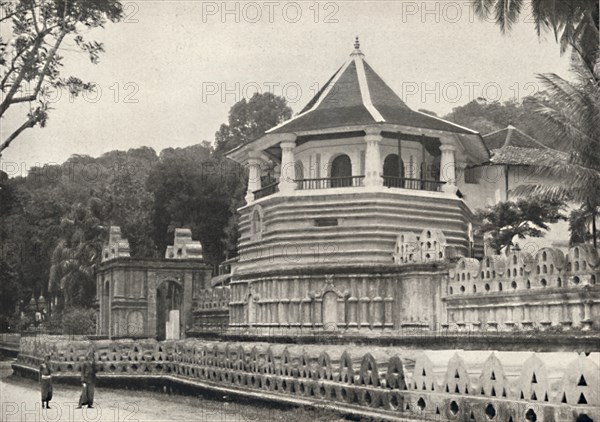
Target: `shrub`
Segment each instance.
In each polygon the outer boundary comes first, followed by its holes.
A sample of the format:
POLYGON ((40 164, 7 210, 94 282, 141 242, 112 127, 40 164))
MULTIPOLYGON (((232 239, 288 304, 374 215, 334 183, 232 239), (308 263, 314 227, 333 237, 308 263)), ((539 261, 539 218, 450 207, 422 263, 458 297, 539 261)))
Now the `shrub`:
POLYGON ((72 308, 69 310, 65 310, 62 315, 61 322, 61 326, 63 334, 72 335, 84 335, 95 334, 96 328, 96 323, 95 312, 93 309, 81 308, 72 308))

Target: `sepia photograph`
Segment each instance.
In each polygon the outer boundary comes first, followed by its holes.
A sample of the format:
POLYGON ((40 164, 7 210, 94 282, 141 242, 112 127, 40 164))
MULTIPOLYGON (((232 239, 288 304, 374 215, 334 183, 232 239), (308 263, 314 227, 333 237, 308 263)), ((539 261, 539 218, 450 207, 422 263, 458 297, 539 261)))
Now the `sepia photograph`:
POLYGON ((0 422, 297 422, 332 421, 600 422, 600 0, 385 0, 213 1, 191 0, 0 0, 0 422))

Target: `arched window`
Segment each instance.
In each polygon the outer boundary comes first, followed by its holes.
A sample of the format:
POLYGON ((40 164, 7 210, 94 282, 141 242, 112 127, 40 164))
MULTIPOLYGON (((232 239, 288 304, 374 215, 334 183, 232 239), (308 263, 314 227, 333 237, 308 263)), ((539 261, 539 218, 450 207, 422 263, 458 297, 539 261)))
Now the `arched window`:
POLYGON ((383 167, 384 185, 388 187, 404 187, 404 184, 402 180, 396 180, 398 179, 402 179, 405 177, 404 170, 404 166, 403 162, 397 154, 389 154, 384 161, 383 167))
POLYGON ((263 212, 261 206, 256 206, 253 210, 251 216, 251 235, 252 239, 256 240, 260 239, 264 229, 263 220, 263 212))
POLYGON ((348 155, 343 154, 338 156, 332 161, 331 165, 331 169, 330 176, 332 179, 331 183, 331 187, 347 187, 352 186, 352 169, 351 160, 348 155))

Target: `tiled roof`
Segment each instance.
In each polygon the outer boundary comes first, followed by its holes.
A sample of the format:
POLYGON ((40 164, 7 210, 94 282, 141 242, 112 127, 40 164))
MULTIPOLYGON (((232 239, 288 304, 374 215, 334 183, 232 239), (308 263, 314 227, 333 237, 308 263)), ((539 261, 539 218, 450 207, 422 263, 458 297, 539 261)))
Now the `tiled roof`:
POLYGON ((324 86, 297 116, 271 129, 266 133, 282 133, 308 131, 338 127, 364 125, 379 123, 387 123, 426 129, 438 130, 473 135, 477 132, 438 118, 419 112, 411 110, 400 98, 381 78, 364 59, 364 54, 356 47, 349 59, 329 80, 324 86))
POLYGON ((568 155, 563 152, 547 148, 528 148, 509 146, 491 150, 492 157, 490 161, 494 164, 517 165, 533 165, 546 160, 568 160, 568 155))
POLYGON ((488 149, 493 150, 508 146, 521 148, 540 149, 546 149, 547 147, 541 143, 512 125, 508 125, 510 126, 483 136, 483 139, 488 149))

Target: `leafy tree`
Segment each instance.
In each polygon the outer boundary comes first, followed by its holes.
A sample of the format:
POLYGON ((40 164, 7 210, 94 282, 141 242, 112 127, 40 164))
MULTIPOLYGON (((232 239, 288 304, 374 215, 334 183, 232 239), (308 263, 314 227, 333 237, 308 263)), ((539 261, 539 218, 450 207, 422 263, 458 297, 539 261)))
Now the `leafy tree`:
POLYGON ((573 245, 582 243, 586 243, 593 239, 593 235, 589 228, 591 220, 599 214, 592 209, 590 209, 585 204, 580 207, 571 211, 569 215, 570 245, 573 245))
POLYGON ((489 245, 498 254, 505 248, 512 246, 514 238, 524 239, 528 237, 543 237, 544 231, 549 229, 548 224, 555 223, 566 218, 561 212, 566 205, 560 200, 549 200, 537 198, 521 199, 515 202, 511 201, 501 202, 484 210, 479 210, 476 214, 476 218, 479 222, 476 232, 480 235, 489 234, 490 238, 488 239, 489 245))
POLYGON ((57 194, 57 179, 45 177, 45 170, 55 171, 57 166, 47 166, 43 168, 32 168, 27 176, 8 180, 8 188, 13 192, 14 200, 8 212, 1 217, 0 241, 3 251, 3 258, 13 270, 16 278, 16 289, 11 294, 18 300, 28 301, 33 295, 36 297, 41 294, 47 284, 51 253, 60 234, 60 219, 67 209, 61 196, 57 194))
POLYGON ((224 230, 233 214, 231 202, 233 198, 242 196, 243 177, 239 166, 219 155, 214 155, 209 143, 180 149, 169 149, 161 151, 160 160, 153 170, 148 180, 148 187, 155 196, 153 221, 155 232, 155 241, 159 250, 165 250, 166 246, 172 242, 174 230, 179 227, 187 227, 191 229, 194 237, 200 240, 203 246, 203 253, 206 260, 215 265, 221 262, 226 254, 227 244, 222 242, 224 230))
POLYGON ((18 289, 17 275, 12 267, 5 261, 3 257, 0 257, 0 329, 4 329, 7 324, 9 319, 13 314, 18 300, 18 296, 15 293, 18 289))
POLYGON ((62 218, 61 227, 62 236, 53 250, 49 278, 49 291, 54 296, 58 296, 61 300, 60 307, 83 306, 91 306, 95 293, 94 266, 98 261, 101 251, 106 229, 102 224, 100 204, 98 198, 91 198, 87 205, 75 204, 67 218, 62 218))
POLYGON ((533 174, 540 183, 520 186, 514 191, 521 195, 539 195, 556 200, 567 200, 583 206, 589 212, 592 223, 594 246, 597 247, 597 230, 595 222, 600 212, 600 119, 600 59, 593 74, 582 63, 574 58, 573 69, 578 79, 573 83, 554 74, 539 75, 549 95, 550 104, 539 104, 537 112, 542 121, 546 139, 551 143, 568 152, 568 159, 566 160, 551 156, 538 160, 533 174))
POLYGON ((247 102, 245 98, 238 102, 231 108, 229 113, 228 124, 222 124, 219 130, 215 135, 215 153, 222 154, 238 146, 246 143, 258 138, 267 130, 277 125, 290 118, 292 114, 292 110, 288 107, 285 99, 268 92, 260 94, 256 92, 247 102))
POLYGON ((152 193, 146 188, 147 179, 154 166, 158 163, 158 157, 152 148, 142 147, 137 149, 131 149, 127 152, 115 151, 101 156, 98 160, 110 175, 108 183, 100 197, 107 207, 105 221, 105 225, 117 225, 121 227, 123 236, 129 240, 132 257, 154 257, 158 255, 152 234, 152 211, 154 200, 152 193))
POLYGON ((50 89, 67 89, 70 95, 78 95, 85 91, 93 90, 93 84, 84 82, 76 76, 61 77, 60 69, 63 64, 63 58, 60 53, 66 40, 71 39, 81 51, 87 53, 92 63, 97 63, 100 55, 104 50, 103 44, 95 41, 86 41, 83 35, 93 28, 102 27, 108 21, 117 22, 122 16, 122 6, 119 0, 1 0, 0 4, 0 22, 3 26, 12 22, 11 40, 6 40, 0 36, 0 88, 2 92, 2 101, 0 105, 0 117, 4 117, 11 106, 23 103, 35 103, 27 114, 25 122, 12 131, 6 131, 10 134, 0 142, 0 154, 24 131, 37 125, 44 127, 48 118, 49 104, 48 100, 50 89))
MULTIPOLYGON (((553 32, 556 41, 560 43, 561 52, 565 52, 569 46, 579 53, 590 71, 594 67, 598 52, 599 24, 599 0, 531 0, 532 14, 538 36, 546 32, 553 32)), ((493 18, 503 33, 508 32, 524 13, 525 0, 472 0, 477 15, 482 18, 493 18)))
POLYGON ((455 107, 451 112, 443 118, 456 123, 473 129, 484 135, 505 128, 511 124, 535 139, 541 142, 545 142, 545 133, 540 128, 540 122, 533 118, 536 110, 542 104, 547 104, 547 93, 543 92, 539 92, 531 96, 525 97, 522 102, 511 100, 502 103, 497 101, 488 101, 483 98, 479 98, 459 107, 455 107))
POLYGON ((143 257, 156 257, 156 250, 152 237, 151 211, 154 197, 144 188, 149 172, 158 159, 155 152, 150 148, 144 147, 127 151, 112 151, 96 159, 85 156, 72 156, 63 167, 69 171, 65 171, 60 186, 63 190, 58 196, 70 198, 69 209, 60 223, 60 237, 52 253, 49 281, 49 289, 53 295, 60 298, 62 305, 90 306, 95 294, 94 266, 100 262, 100 254, 102 246, 106 240, 107 229, 111 225, 119 225, 123 230, 124 236, 129 239, 132 250, 132 256, 143 257))
POLYGON ((10 297, 27 302, 33 296, 43 295, 48 299, 55 295, 71 304, 89 305, 94 297, 94 286, 91 267, 99 261, 99 250, 105 239, 106 228, 112 224, 121 226, 125 236, 129 238, 133 256, 150 257, 157 256, 152 236, 152 221, 153 195, 144 188, 150 170, 159 160, 152 148, 139 148, 126 151, 113 151, 96 158, 74 155, 63 164, 32 168, 26 177, 0 177, 0 245, 2 249, 2 258, 11 270, 14 283, 6 286, 10 291, 10 297))

